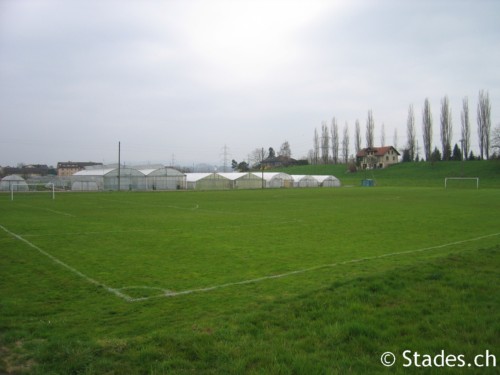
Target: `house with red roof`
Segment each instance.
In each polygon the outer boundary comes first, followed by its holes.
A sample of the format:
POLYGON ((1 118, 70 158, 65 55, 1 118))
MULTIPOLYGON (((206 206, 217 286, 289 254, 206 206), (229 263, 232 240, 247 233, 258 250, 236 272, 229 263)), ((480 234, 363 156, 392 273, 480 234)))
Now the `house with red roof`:
POLYGON ((358 165, 363 169, 371 169, 384 168, 391 165, 399 162, 399 158, 400 154, 393 146, 384 146, 382 147, 371 147, 365 148, 359 151, 356 155, 356 160, 358 165))

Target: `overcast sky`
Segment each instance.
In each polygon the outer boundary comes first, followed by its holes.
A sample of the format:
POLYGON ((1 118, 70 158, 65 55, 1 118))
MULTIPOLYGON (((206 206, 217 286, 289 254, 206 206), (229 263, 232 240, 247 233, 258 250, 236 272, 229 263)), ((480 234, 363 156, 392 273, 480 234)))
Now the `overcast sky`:
POLYGON ((0 0, 0 165, 39 163, 54 165, 59 161, 117 162, 117 141, 122 143, 122 160, 129 163, 158 162, 186 165, 201 162, 222 164, 225 144, 229 159, 244 160, 255 148, 278 148, 287 139, 295 158, 305 157, 312 147, 314 130, 335 117, 341 130, 348 123, 353 154, 355 120, 360 120, 364 146, 367 112, 372 109, 375 122, 375 143, 379 146, 384 123, 386 144, 392 144, 396 128, 399 149, 405 144, 408 106, 413 103, 416 119, 417 139, 422 150, 422 109, 425 98, 429 98, 433 116, 433 143, 440 148, 439 125, 441 99, 447 94, 451 104, 453 124, 453 145, 460 139, 460 116, 462 99, 468 96, 472 126, 472 148, 477 155, 476 108, 480 89, 488 91, 492 108, 492 126, 500 124, 500 0, 389 0, 385 1, 319 0, 166 0, 32 0, 0 0))

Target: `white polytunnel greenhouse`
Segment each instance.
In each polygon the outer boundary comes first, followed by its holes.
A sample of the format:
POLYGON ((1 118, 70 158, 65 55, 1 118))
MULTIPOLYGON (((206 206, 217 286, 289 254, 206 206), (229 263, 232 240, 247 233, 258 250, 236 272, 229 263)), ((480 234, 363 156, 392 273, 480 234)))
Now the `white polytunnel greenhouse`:
POLYGON ((277 172, 263 172, 265 173, 257 172, 252 173, 258 177, 262 177, 265 181, 265 188, 288 188, 293 187, 293 179, 291 175, 285 173, 277 172))
POLYGON ((10 176, 6 176, 0 180, 0 191, 27 191, 30 189, 29 188, 25 180, 21 177, 17 175, 8 175, 10 176))
POLYGON ((230 188, 233 189, 257 189, 262 188, 262 178, 252 173, 239 172, 241 173, 217 173, 218 175, 223 177, 231 181, 230 188))
POLYGON ((119 168, 115 166, 111 167, 107 166, 99 166, 90 168, 77 172, 72 175, 72 190, 77 191, 115 190, 146 190, 146 180, 144 174, 137 169, 126 167, 119 168))
POLYGON ((149 167, 139 168, 139 170, 145 177, 145 190, 177 190, 186 188, 186 175, 176 169, 168 167, 159 166, 157 167, 149 167))
POLYGON ((231 188, 232 181, 222 176, 217 173, 187 173, 186 176, 187 189, 194 190, 223 190, 231 188))
POLYGON ((294 183, 294 187, 301 187, 299 188, 308 187, 318 187, 319 183, 317 179, 310 175, 292 175, 292 176, 294 183))
POLYGON ((319 187, 340 187, 341 183, 339 179, 334 176, 330 175, 315 175, 311 177, 313 177, 318 181, 319 187))

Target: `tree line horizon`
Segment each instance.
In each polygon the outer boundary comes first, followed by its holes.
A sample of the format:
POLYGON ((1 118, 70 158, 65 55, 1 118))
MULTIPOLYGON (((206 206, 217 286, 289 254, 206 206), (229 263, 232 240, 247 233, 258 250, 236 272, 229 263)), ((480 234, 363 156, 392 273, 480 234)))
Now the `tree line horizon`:
MULTIPOLYGON (((433 140, 433 117, 428 97, 425 99, 422 114, 422 126, 423 154, 421 157, 416 134, 415 119, 413 104, 409 104, 407 120, 407 142, 402 148, 398 150, 397 139, 397 129, 395 129, 392 147, 403 153, 402 162, 421 161, 436 161, 490 159, 490 151, 494 148, 500 148, 498 137, 500 125, 495 129, 494 144, 492 144, 491 129, 491 105, 488 91, 480 90, 477 108, 477 126, 479 149, 479 155, 476 157, 471 149, 471 124, 468 97, 462 98, 461 119, 461 139, 452 147, 452 132, 453 126, 450 106, 447 94, 441 99, 440 126, 441 150, 436 146, 432 150, 433 140)), ((340 139, 338 121, 333 117, 329 128, 326 121, 322 121, 321 134, 315 127, 313 139, 313 147, 309 152, 307 158, 311 164, 334 164, 355 162, 350 154, 349 146, 350 142, 348 122, 346 122, 340 139)), ((375 148, 374 139, 375 124, 372 110, 368 110, 365 131, 365 148, 375 148)), ((360 123, 357 118, 355 122, 354 147, 355 154, 363 149, 360 123)), ((381 146, 387 146, 385 140, 385 126, 382 122, 381 135, 381 146)))

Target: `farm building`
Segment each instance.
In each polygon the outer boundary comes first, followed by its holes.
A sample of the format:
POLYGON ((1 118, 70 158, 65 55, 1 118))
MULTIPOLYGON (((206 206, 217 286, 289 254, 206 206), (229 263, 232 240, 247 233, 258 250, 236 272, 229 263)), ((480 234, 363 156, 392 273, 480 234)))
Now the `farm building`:
POLYGON ((255 175, 256 174, 241 172, 243 173, 218 173, 219 176, 226 178, 231 181, 230 189, 255 189, 262 188, 262 178, 255 175))
POLYGON ((263 177, 265 181, 265 188, 288 188, 293 187, 293 180, 292 176, 285 173, 277 172, 266 172, 262 173, 254 172, 253 174, 259 177, 263 177))
POLYGON ((294 187, 318 187, 319 183, 317 179, 310 175, 292 175, 294 187))
POLYGON ((176 169, 167 167, 159 166, 149 166, 151 167, 139 168, 139 170, 145 177, 145 190, 171 190, 186 189, 186 176, 181 172, 176 169))
POLYGON ((6 176, 0 180, 0 191, 27 191, 30 189, 29 188, 25 180, 21 177, 17 175, 8 175, 10 176, 6 176))
POLYGON ((392 146, 385 146, 383 147, 377 147, 365 148, 359 151, 356 155, 357 164, 361 166, 362 169, 369 169, 384 168, 391 165, 399 162, 398 158, 401 154, 392 146))
POLYGON ((321 187, 340 187, 341 183, 339 179, 334 176, 330 175, 315 175, 311 177, 314 177, 318 182, 318 186, 321 187))

